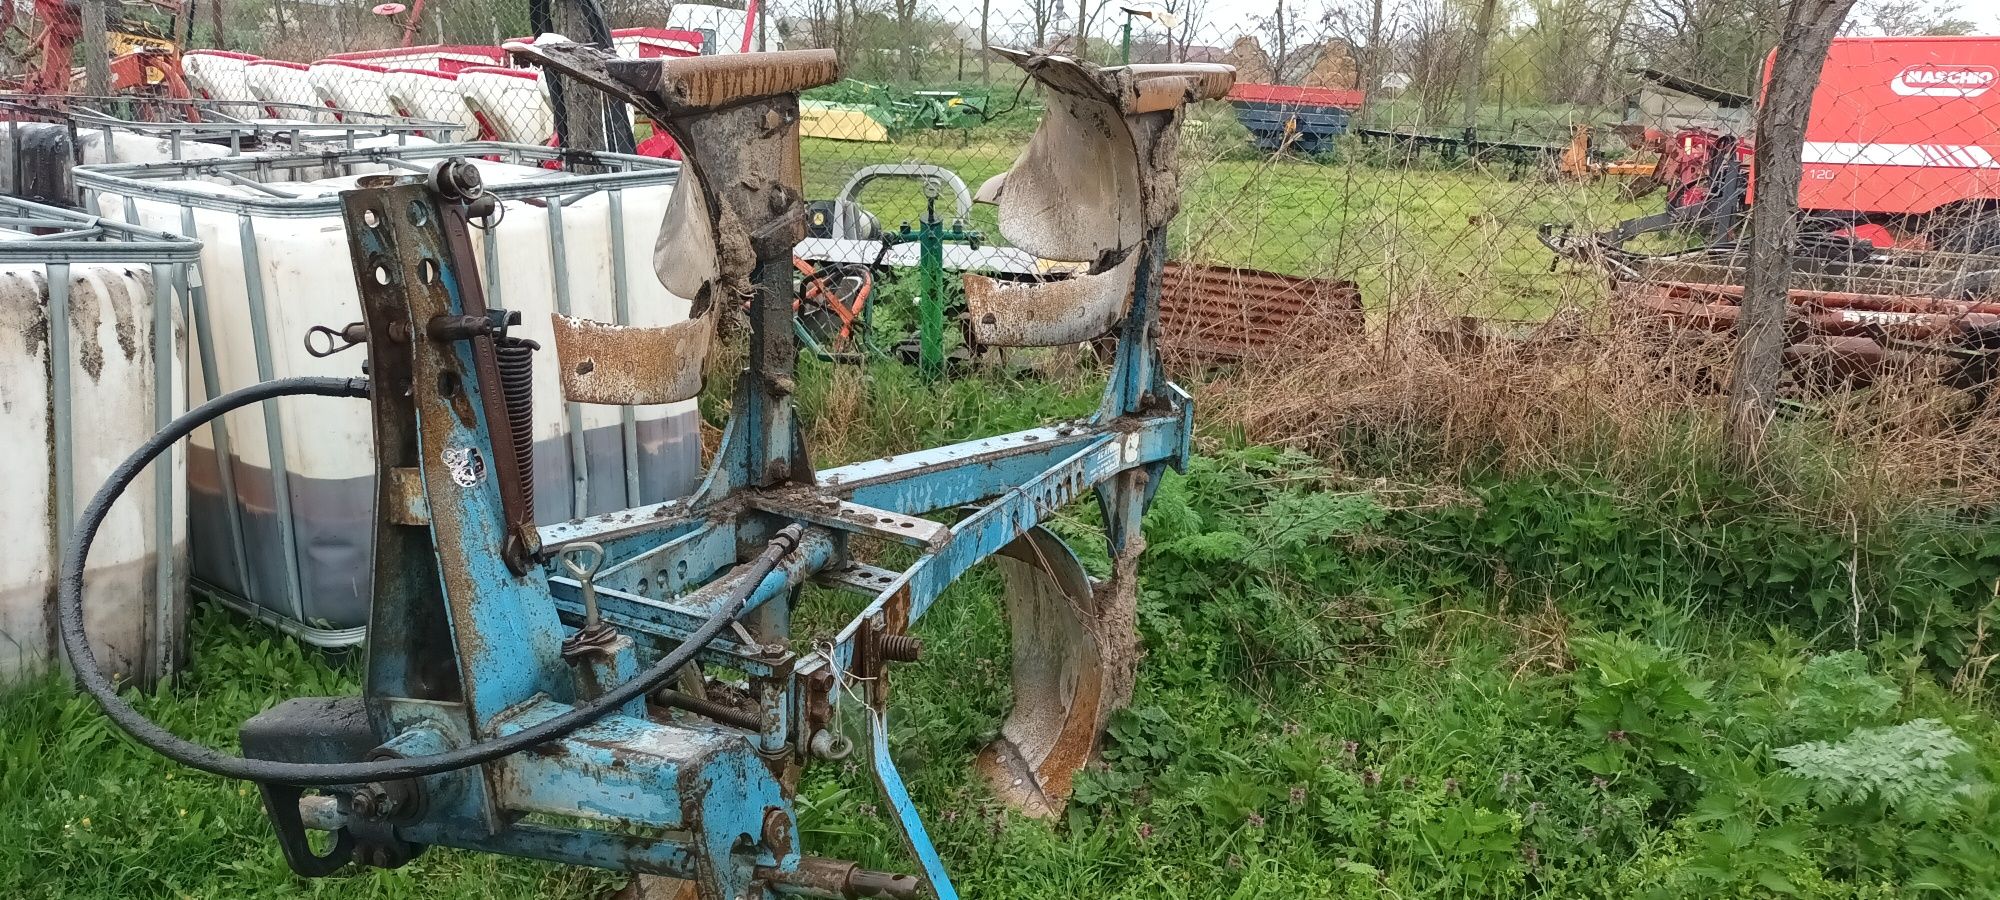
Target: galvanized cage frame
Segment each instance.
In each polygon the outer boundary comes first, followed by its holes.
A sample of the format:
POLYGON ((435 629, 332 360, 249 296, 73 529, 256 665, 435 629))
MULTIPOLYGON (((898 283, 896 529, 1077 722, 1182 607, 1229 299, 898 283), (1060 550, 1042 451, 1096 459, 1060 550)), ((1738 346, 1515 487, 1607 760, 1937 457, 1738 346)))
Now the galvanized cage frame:
MULTIPOLYGON (((68 552, 78 511, 73 454, 77 427, 68 360, 72 355, 69 299, 72 264, 138 264, 150 267, 153 284, 153 352, 156 366, 165 370, 176 356, 173 329, 174 300, 178 293, 185 321, 189 269, 196 263, 202 245, 194 239, 0 195, 0 227, 43 233, 21 240, 0 240, 0 264, 43 265, 49 297, 49 344, 51 375, 54 492, 57 558, 68 552)), ((171 623, 177 616, 176 568, 172 553, 173 535, 174 456, 168 454, 152 467, 156 514, 153 538, 163 550, 155 579, 154 632, 146 641, 153 659, 143 676, 163 676, 178 668, 180 645, 171 623)), ((171 370, 154 380, 154 429, 163 431, 175 417, 171 370)))
MULTIPOLYGON (((245 272, 259 271, 256 230, 258 220, 341 215, 339 194, 298 197, 262 183, 289 173, 314 178, 341 177, 365 166, 429 173, 432 163, 453 158, 485 158, 525 166, 587 164, 606 171, 492 186, 491 191, 501 201, 540 200, 551 212, 549 243, 559 312, 570 313, 571 301, 561 210, 598 191, 607 192, 614 269, 624 271, 623 191, 634 188, 677 184, 682 169, 679 161, 612 153, 581 153, 539 146, 490 142, 465 143, 296 154, 257 154, 217 159, 77 167, 73 175, 86 208, 97 208, 102 195, 124 197, 126 218, 136 220, 139 197, 179 206, 182 233, 195 233, 195 208, 236 213, 245 272), (221 179, 261 191, 263 196, 226 197, 161 186, 158 182, 205 177, 221 179)), ((266 410, 266 436, 287 572, 288 617, 197 578, 192 582, 233 609, 267 622, 317 647, 350 647, 365 640, 366 627, 320 628, 306 622, 299 542, 293 527, 282 420, 275 407, 266 410)), ((204 280, 198 277, 187 292, 197 339, 194 349, 203 369, 202 397, 221 393, 204 280)), ((226 464, 218 471, 229 517, 232 559, 240 578, 248 573, 247 547, 234 475, 226 464)), ((573 484, 579 492, 589 490, 589 464, 582 449, 581 404, 568 403, 573 484)), ((486 296, 499 303, 505 289, 497 278, 498 240, 490 230, 483 232, 486 296)), ((261 334, 267 329, 267 305, 260 282, 246 282, 252 325, 261 334)), ((622 410, 621 442, 629 459, 637 453, 637 419, 630 408, 622 410)), ((621 278, 614 280, 614 303, 619 324, 631 321, 630 286, 621 278)), ((229 459, 231 434, 220 417, 208 426, 219 458, 229 459)), ((640 506, 638 472, 629 469, 623 474, 628 505, 640 506)), ((256 361, 260 381, 275 377, 268 354, 256 361)))
POLYGON ((131 119, 111 111, 119 104, 134 104, 133 97, 68 95, 59 97, 0 92, 0 114, 6 114, 9 128, 41 118, 67 126, 73 134, 88 131, 104 133, 126 132, 167 139, 173 160, 180 160, 180 148, 185 142, 227 146, 233 155, 244 154, 246 145, 271 143, 299 153, 313 146, 329 145, 355 151, 357 139, 394 136, 402 146, 408 138, 457 130, 457 124, 410 117, 286 102, 146 99, 145 104, 184 112, 183 118, 158 121, 131 119), (296 113, 292 121, 264 118, 265 113, 296 113), (321 122, 312 118, 332 114, 339 121, 321 122))

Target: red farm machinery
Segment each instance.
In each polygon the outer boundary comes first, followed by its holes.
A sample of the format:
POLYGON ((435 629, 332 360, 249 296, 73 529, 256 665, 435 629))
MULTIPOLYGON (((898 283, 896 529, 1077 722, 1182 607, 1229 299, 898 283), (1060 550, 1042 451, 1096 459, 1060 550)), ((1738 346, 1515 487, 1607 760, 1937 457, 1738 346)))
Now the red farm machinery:
MULTIPOLYGON (((1986 356, 2000 345, 2000 37, 1922 37, 1918 38, 1843 38, 1833 41, 1811 104, 1806 132, 1799 202, 1802 224, 1791 294, 1793 359, 1825 361, 1821 369, 1847 380, 1866 379, 1897 353, 1924 352, 1959 359, 1958 369, 1987 370, 1986 356)), ((1664 147, 1661 168, 1668 198, 1662 211, 1583 238, 1545 226, 1543 240, 1562 255, 1602 266, 1612 277, 1621 312, 1676 329, 1725 332, 1735 326, 1745 277, 1738 242, 1745 212, 1756 200, 1752 186, 1757 156, 1747 137, 1696 126, 1680 129, 1664 147)))

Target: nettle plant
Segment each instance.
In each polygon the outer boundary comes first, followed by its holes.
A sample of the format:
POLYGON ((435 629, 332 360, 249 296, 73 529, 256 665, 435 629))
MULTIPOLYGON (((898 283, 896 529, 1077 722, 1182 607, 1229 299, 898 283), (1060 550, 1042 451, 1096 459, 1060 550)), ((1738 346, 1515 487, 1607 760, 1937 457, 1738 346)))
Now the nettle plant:
POLYGON ((1579 762, 1599 777, 1649 800, 1684 800, 1694 787, 1693 766, 1705 743, 1701 717, 1710 710, 1709 682, 1693 677, 1683 660, 1653 645, 1623 636, 1574 638, 1570 646, 1579 666, 1573 686, 1577 699, 1573 721, 1585 734, 1602 741, 1602 748, 1581 758, 1579 762))

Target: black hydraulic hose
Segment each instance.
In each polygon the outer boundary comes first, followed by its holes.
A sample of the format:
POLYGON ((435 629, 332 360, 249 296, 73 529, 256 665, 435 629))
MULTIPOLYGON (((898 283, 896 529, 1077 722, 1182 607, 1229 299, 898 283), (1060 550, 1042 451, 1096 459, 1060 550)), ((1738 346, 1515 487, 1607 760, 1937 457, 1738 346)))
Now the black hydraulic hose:
POLYGON ((84 627, 82 597, 86 556, 112 505, 153 459, 197 428, 239 407, 287 396, 368 397, 366 378, 298 377, 261 383, 224 394, 178 417, 120 464, 84 509, 62 563, 58 589, 59 632, 64 649, 81 687, 94 698, 109 719, 141 744, 174 761, 212 774, 269 784, 322 786, 417 778, 470 767, 562 738, 611 714, 663 684, 737 618, 753 590, 798 543, 800 526, 788 526, 751 562, 744 589, 732 593, 703 625, 645 672, 591 701, 516 733, 429 756, 331 764, 293 763, 230 756, 172 734, 127 704, 100 671, 84 627))

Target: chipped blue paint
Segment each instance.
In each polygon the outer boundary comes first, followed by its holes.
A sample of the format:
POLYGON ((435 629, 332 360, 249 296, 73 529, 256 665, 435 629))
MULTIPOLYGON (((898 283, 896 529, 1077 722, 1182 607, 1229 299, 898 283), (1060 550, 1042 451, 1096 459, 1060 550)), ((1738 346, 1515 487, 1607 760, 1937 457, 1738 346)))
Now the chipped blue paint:
MULTIPOLYGON (((688 498, 539 527, 544 561, 565 544, 588 541, 604 546, 604 564, 593 580, 601 620, 624 636, 587 681, 560 654, 562 639, 583 622, 582 586, 546 564, 517 575, 506 565, 502 492, 489 463, 505 423, 489 422, 477 380, 458 385, 455 400, 421 376, 409 394, 423 439, 419 467, 450 647, 421 646, 383 634, 370 649, 387 661, 450 652, 458 683, 423 701, 371 694, 371 713, 386 750, 418 756, 514 733, 572 709, 581 683, 619 683, 700 628, 731 592, 731 571, 786 525, 808 525, 781 563, 749 590, 736 628, 701 649, 699 663, 747 676, 755 728, 723 727, 682 712, 669 718, 636 703, 564 738, 473 769, 423 779, 422 817, 393 827, 400 840, 694 879, 708 900, 775 900, 802 864, 796 815, 788 789, 817 729, 839 729, 829 717, 863 693, 870 769, 925 883, 942 899, 958 896, 891 755, 887 722, 888 679, 852 683, 864 644, 875 649, 923 617, 954 580, 1078 499, 1094 494, 1104 507, 1114 547, 1129 540, 1166 469, 1185 466, 1191 442, 1192 399, 1162 378, 1151 336, 1163 242, 1151 237, 1102 403, 1090 418, 823 470, 810 485, 792 459, 800 443, 788 379, 747 371, 735 386, 732 414, 704 483, 688 498), (800 587, 811 581, 868 596, 864 610, 828 640, 789 642, 790 615, 800 587), (915 548, 917 559, 898 572, 859 565, 847 555, 855 535, 915 548), (948 528, 906 517, 956 513, 948 528), (530 814, 565 817, 564 826, 522 819, 530 814)), ((406 284, 386 288, 416 315, 464 314, 463 277, 438 225, 445 210, 416 184, 368 190, 398 209, 412 196, 424 198, 430 224, 350 229, 356 260, 432 261, 448 303, 433 310, 406 284)), ((417 353, 450 353, 459 372, 477 372, 471 342, 416 341, 417 353)), ((759 273, 759 312, 791 299, 774 270, 759 273)), ((763 329, 763 358, 780 360, 789 331, 763 329)), ((320 797, 311 821, 339 828, 342 821, 320 797)))
POLYGON ((917 859, 924 880, 938 900, 957 900, 958 896, 942 860, 931 840, 921 818, 890 755, 886 714, 878 709, 869 709, 867 715, 867 728, 870 745, 870 759, 872 774, 882 792, 907 847, 917 859))

